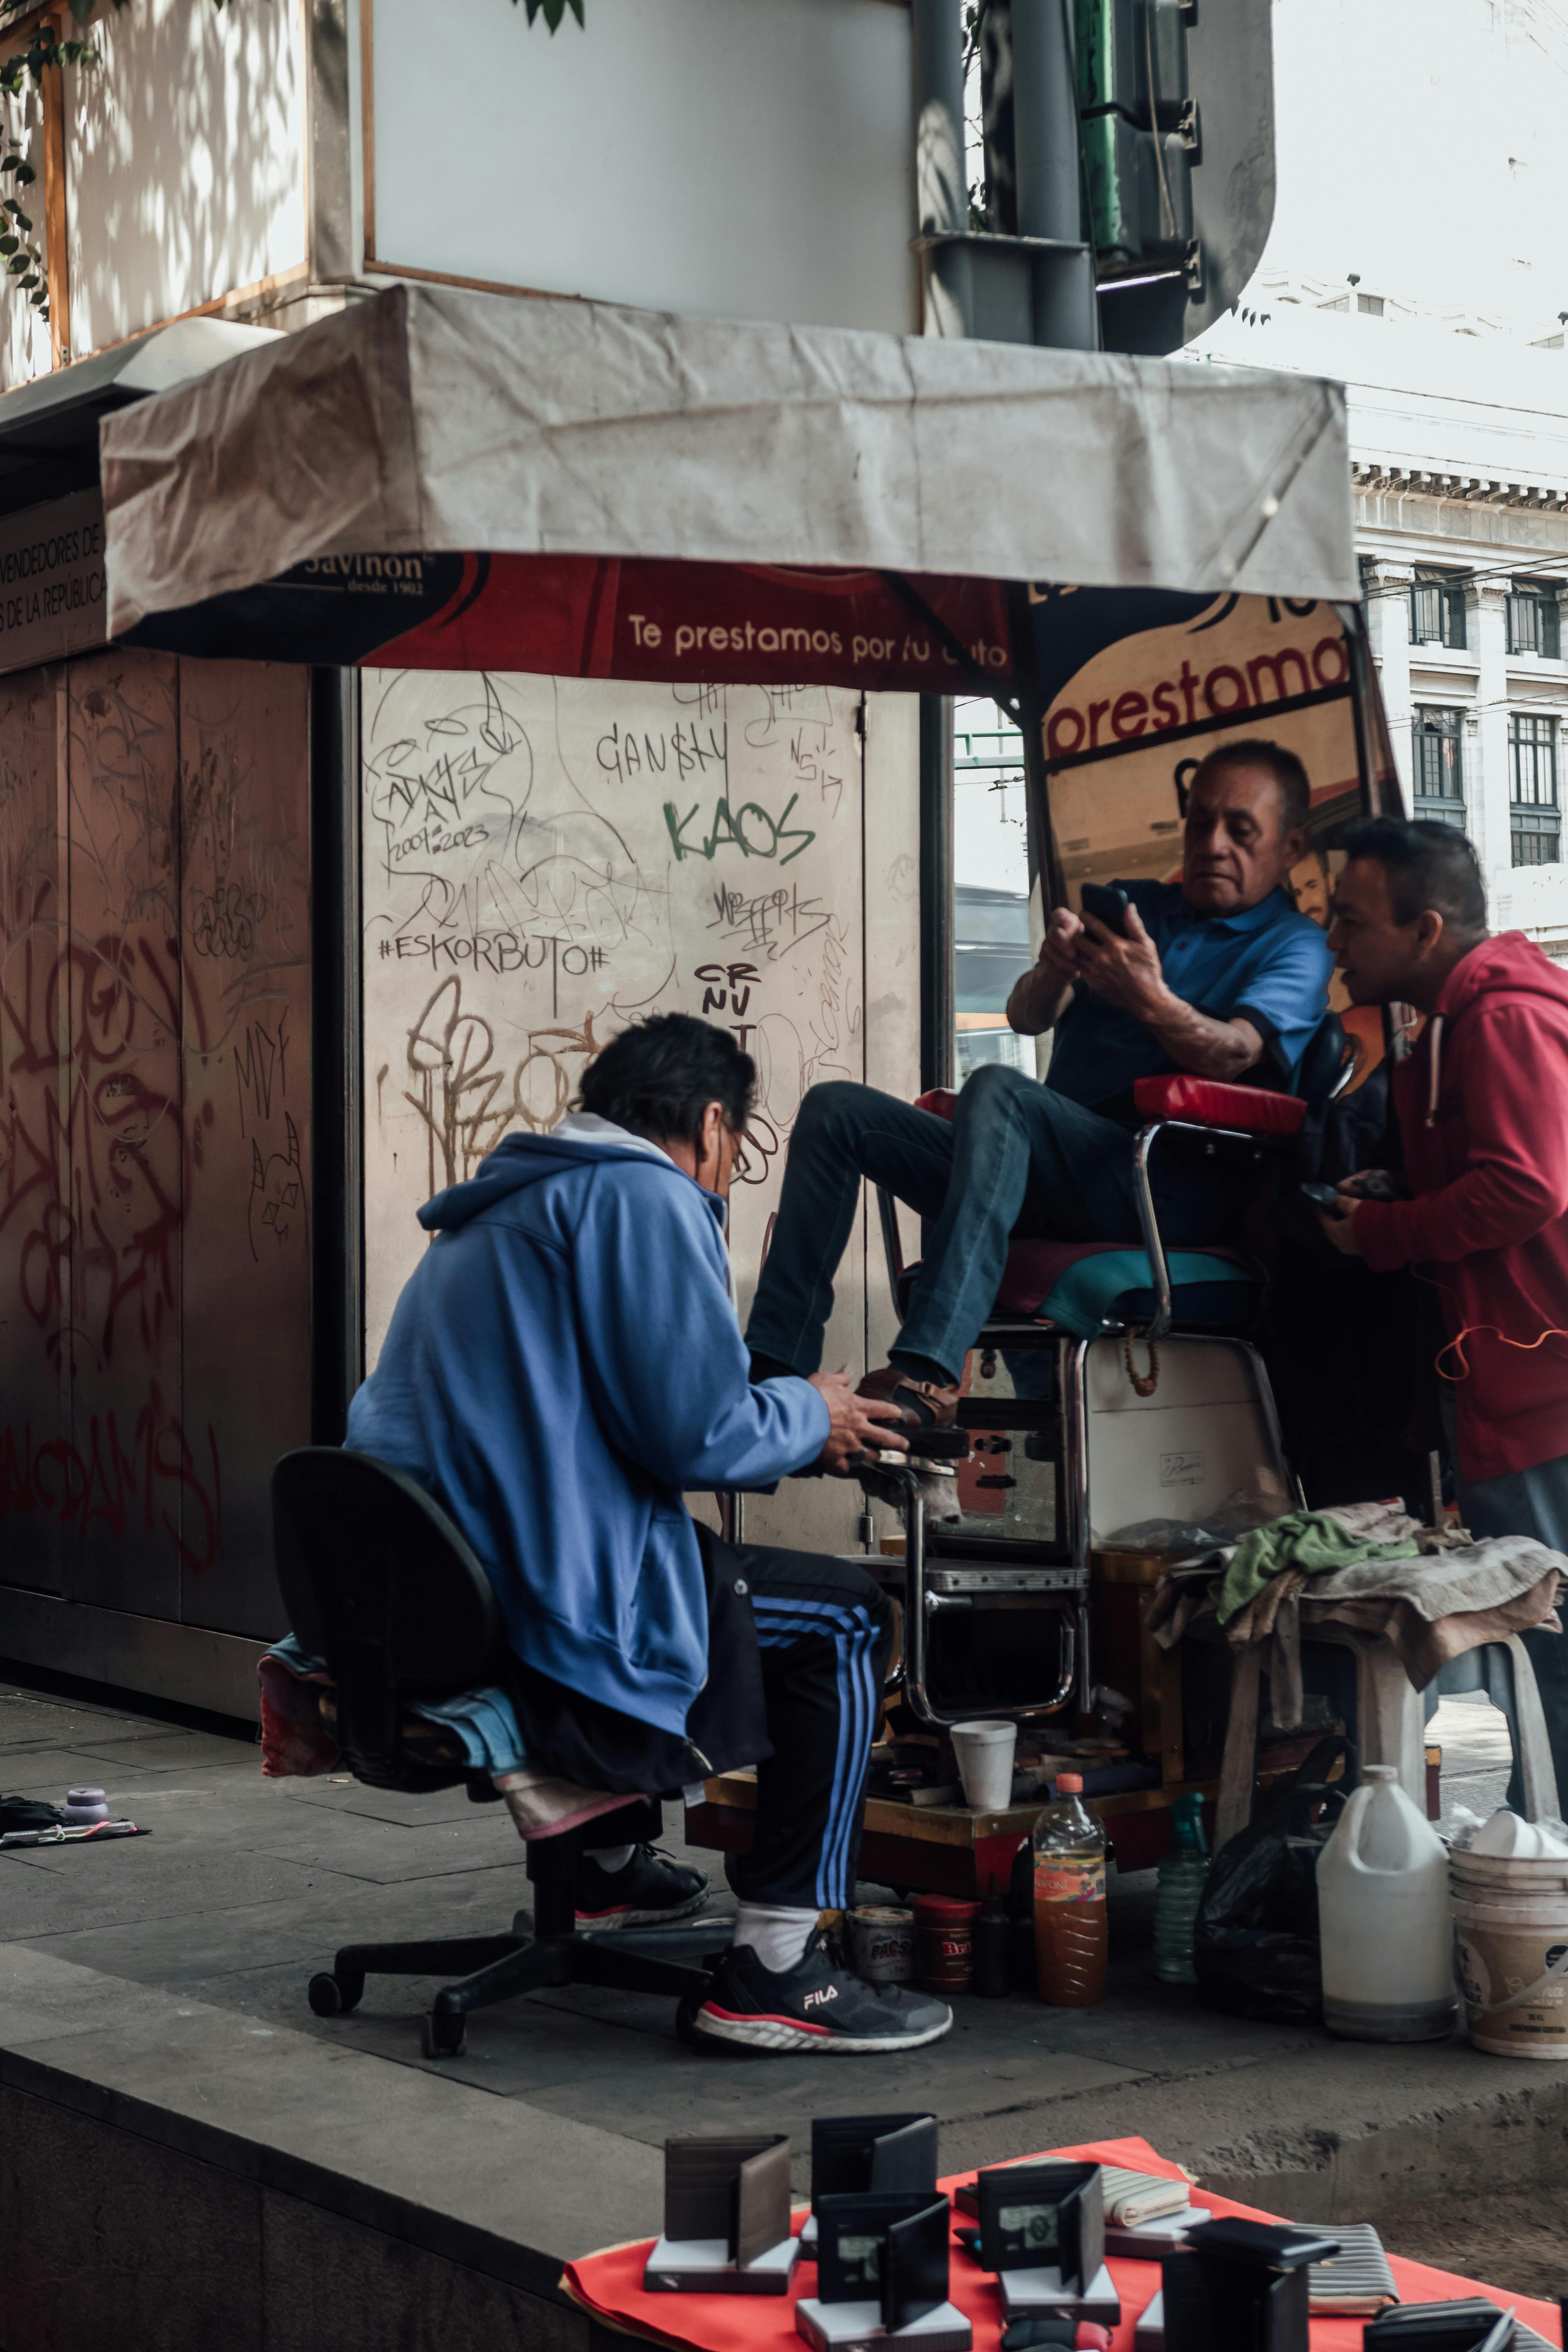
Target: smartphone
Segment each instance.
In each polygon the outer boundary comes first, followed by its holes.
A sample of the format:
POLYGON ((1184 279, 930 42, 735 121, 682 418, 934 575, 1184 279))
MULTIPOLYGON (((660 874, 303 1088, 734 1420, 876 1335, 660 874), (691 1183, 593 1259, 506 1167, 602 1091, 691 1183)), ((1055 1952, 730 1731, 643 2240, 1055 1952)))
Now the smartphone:
POLYGON ((1342 1209, 1345 1198, 1333 1187, 1321 1182, 1310 1181, 1301 1183, 1299 1189, 1303 1196, 1320 1209, 1342 1209))
POLYGON ((1120 887, 1085 883, 1080 889, 1080 911, 1095 918, 1119 937, 1126 936, 1125 919, 1130 902, 1129 894, 1120 887))

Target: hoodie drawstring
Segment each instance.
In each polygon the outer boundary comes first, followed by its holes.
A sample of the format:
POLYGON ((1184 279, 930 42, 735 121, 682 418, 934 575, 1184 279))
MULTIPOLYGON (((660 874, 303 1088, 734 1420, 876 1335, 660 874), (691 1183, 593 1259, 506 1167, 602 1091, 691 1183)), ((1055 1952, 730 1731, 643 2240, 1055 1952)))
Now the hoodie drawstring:
POLYGON ((1436 1124, 1440 1082, 1440 1056, 1444 1016, 1434 1013, 1428 1026, 1430 1041, 1429 1059, 1428 1098, 1425 1125, 1430 1130, 1436 1124))

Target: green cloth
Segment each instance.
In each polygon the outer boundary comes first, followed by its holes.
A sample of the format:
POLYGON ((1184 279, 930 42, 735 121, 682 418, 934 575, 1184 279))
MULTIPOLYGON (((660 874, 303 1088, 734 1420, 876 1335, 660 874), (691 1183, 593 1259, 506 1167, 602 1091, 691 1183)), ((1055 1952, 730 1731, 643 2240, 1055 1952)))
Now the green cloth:
POLYGON ((1244 1536, 1213 1592, 1221 1625, 1243 1611, 1275 1577, 1290 1567, 1309 1574, 1341 1569, 1362 1561, 1414 1557, 1419 1549, 1413 1538, 1382 1544, 1366 1541, 1327 1512, 1299 1510, 1277 1518, 1244 1536))

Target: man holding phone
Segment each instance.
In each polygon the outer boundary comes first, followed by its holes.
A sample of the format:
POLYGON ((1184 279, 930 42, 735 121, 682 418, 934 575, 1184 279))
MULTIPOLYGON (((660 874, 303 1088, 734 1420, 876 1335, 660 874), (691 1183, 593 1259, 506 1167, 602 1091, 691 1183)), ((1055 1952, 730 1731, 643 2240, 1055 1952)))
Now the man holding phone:
MULTIPOLYGON (((1327 1241, 1378 1273, 1415 1266, 1440 1306, 1447 1343, 1436 1354, 1461 1518, 1476 1536, 1528 1535, 1556 1550, 1568 1550, 1568 972, 1520 930, 1489 933, 1482 875, 1472 845, 1449 825, 1377 818, 1348 835, 1329 935, 1353 1003, 1405 1003, 1427 1017, 1415 1050, 1394 1067, 1392 1089, 1404 1164, 1399 1177, 1373 1169, 1347 1179, 1321 1219, 1327 1241)), ((1542 1627, 1522 1634, 1542 1693, 1561 1801, 1568 1798, 1568 1642, 1542 1627)), ((1494 1698, 1508 1707, 1513 1695, 1506 1653, 1489 1649, 1481 1656, 1494 1698)), ((1523 1795, 1517 1760, 1507 1801, 1519 1810, 1523 1795)), ((1446 1670, 1444 1688, 1475 1687, 1446 1670)))
MULTIPOLYGON (((865 1175, 935 1223, 911 1308, 887 1366, 869 1373, 861 1392, 894 1401, 928 1456, 963 1452, 953 1425, 965 1355, 991 1310, 1014 1236, 1121 1242, 1139 1231, 1132 1185, 1135 1079, 1171 1071, 1287 1088, 1326 1009, 1331 959, 1322 930, 1293 908, 1284 880, 1305 849, 1310 792, 1300 760, 1272 741, 1224 744, 1196 769, 1187 800, 1181 881, 1116 883, 1117 898, 1053 911, 1037 964, 1016 985, 1006 1010, 1016 1033, 1056 1035, 1046 1082, 998 1063, 982 1066, 961 1090, 951 1124, 864 1086, 830 1082, 807 1092, 792 1135, 777 1223, 747 1328, 755 1378, 814 1371, 819 1363, 835 1271, 852 1228, 865 1175)), ((1210 1244, 1233 1233, 1254 1176, 1163 1151, 1152 1178, 1163 1233, 1176 1246, 1210 1244)))

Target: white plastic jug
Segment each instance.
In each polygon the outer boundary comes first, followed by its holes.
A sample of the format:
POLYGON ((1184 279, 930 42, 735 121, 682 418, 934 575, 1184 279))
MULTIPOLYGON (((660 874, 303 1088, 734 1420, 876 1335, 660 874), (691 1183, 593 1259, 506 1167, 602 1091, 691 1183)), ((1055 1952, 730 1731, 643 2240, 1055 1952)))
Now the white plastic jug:
POLYGON ((1344 2037, 1394 2042, 1432 2039, 1451 2032, 1457 2018, 1447 1854, 1438 1836, 1399 1785, 1393 1767, 1368 1766, 1319 1859, 1317 1872, 1324 2017, 1330 2030, 1344 2037))

